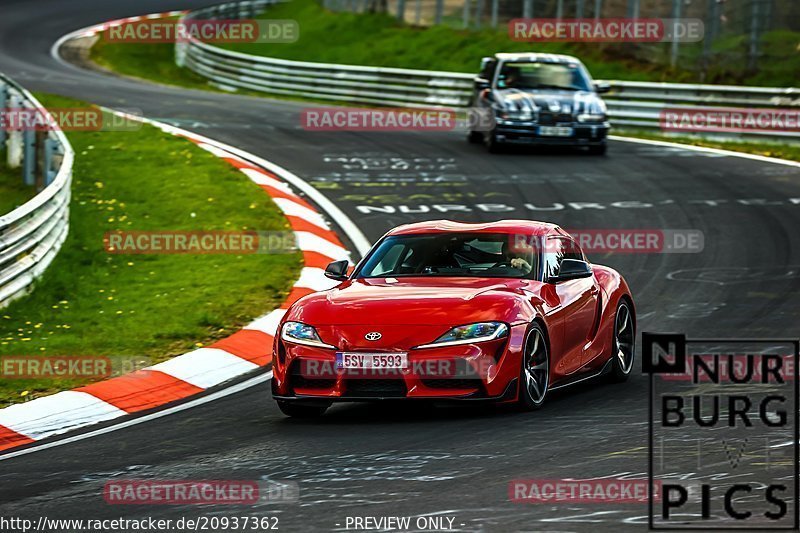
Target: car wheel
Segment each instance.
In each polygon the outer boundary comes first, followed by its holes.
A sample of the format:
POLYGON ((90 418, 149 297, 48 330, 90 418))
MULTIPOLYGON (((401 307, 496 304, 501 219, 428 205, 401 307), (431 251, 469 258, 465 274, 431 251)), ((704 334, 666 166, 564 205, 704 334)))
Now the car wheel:
POLYGON ((589 154, 594 155, 602 155, 606 154, 607 149, 607 145, 606 144, 602 144, 602 145, 591 146, 588 148, 589 152, 589 154))
POLYGON ((290 401, 280 400, 276 400, 279 408, 285 415, 296 418, 316 418, 322 416, 329 407, 326 405, 321 406, 317 405, 306 405, 290 401))
POLYGON ((518 403, 524 410, 532 410, 539 409, 543 404, 549 388, 549 353, 544 331, 539 324, 534 323, 529 330, 526 339, 522 356, 520 375, 520 382, 518 403))
POLYGON ((612 347, 612 365, 611 380, 617 382, 623 382, 627 380, 632 370, 635 357, 635 319, 632 312, 630 304, 624 297, 619 303, 615 314, 612 347))
POLYGON ((469 131, 467 138, 468 142, 472 144, 479 144, 482 142, 483 138, 483 134, 480 132, 473 131, 469 131))
POLYGON ((501 152, 502 147, 502 143, 498 141, 497 136, 493 130, 486 133, 484 137, 484 142, 489 152, 489 153, 496 154, 501 152))

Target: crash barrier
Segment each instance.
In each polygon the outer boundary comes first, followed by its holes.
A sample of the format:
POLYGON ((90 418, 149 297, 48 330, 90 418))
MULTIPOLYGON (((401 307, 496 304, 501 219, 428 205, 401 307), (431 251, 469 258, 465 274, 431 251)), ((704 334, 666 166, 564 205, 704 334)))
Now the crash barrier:
MULTIPOLYGON (((469 106, 475 74, 364 66, 330 64, 288 60, 252 55, 225 49, 192 39, 176 43, 176 62, 222 87, 249 90, 273 94, 299 96, 321 100, 405 107, 435 107, 460 108, 469 106)), ((608 81, 611 90, 605 97, 612 125, 623 128, 662 129, 662 110, 677 107, 691 112, 716 107, 788 109, 800 112, 800 89, 619 81, 608 81)), ((190 20, 249 18, 262 11, 276 0, 256 0, 223 4, 190 12, 183 19, 190 20)), ((800 129, 795 125, 794 131, 777 131, 773 129, 751 128, 744 132, 701 132, 697 135, 723 137, 743 137, 778 140, 800 140, 800 129)))
MULTIPOLYGON (((40 191, 32 199, 7 214, 0 214, 0 307, 4 307, 13 299, 24 294, 49 265, 59 250, 67 235, 70 191, 74 153, 65 135, 57 128, 43 128, 39 130, 0 120, 0 149, 11 169, 19 169, 25 184, 40 191)), ((43 106, 26 90, 4 75, 0 74, 0 111, 30 109, 38 114, 45 113, 43 106)))

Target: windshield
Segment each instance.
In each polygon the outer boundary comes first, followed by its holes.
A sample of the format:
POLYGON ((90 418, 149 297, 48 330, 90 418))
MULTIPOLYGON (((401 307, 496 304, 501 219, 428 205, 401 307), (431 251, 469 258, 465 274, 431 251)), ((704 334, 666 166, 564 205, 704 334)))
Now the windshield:
POLYGON ((537 271, 537 255, 533 246, 513 245, 514 234, 465 233, 438 233, 417 235, 399 235, 386 238, 369 256, 357 275, 361 278, 419 276, 494 277, 527 278, 537 271))
POLYGON ((592 91, 589 78, 582 66, 576 63, 554 63, 511 62, 504 63, 498 76, 497 88, 538 89, 554 89, 592 91))

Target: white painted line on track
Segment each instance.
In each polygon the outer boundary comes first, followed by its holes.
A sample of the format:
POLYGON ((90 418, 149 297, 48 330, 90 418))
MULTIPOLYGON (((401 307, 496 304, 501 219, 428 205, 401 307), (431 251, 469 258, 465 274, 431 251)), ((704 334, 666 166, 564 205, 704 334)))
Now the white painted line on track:
POLYGON ((609 135, 608 138, 617 141, 650 145, 656 146, 676 148, 733 157, 755 160, 755 161, 792 166, 800 168, 800 162, 740 152, 729 150, 698 146, 666 141, 643 139, 613 135, 609 135))

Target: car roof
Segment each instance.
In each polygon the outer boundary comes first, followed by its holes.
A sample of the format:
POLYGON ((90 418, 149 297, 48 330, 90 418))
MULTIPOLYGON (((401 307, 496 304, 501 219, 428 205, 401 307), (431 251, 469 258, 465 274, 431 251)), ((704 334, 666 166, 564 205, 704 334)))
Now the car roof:
POLYGON ((501 61, 525 61, 536 62, 559 63, 582 63, 578 59, 572 56, 560 54, 542 53, 498 53, 494 56, 501 61))
POLYGON ((494 222, 476 223, 469 223, 446 220, 433 220, 408 224, 399 226, 388 232, 386 236, 395 235, 441 233, 461 233, 468 232, 491 233, 523 233, 529 235, 543 236, 553 233, 566 234, 558 225, 549 223, 529 220, 502 220, 494 222))

